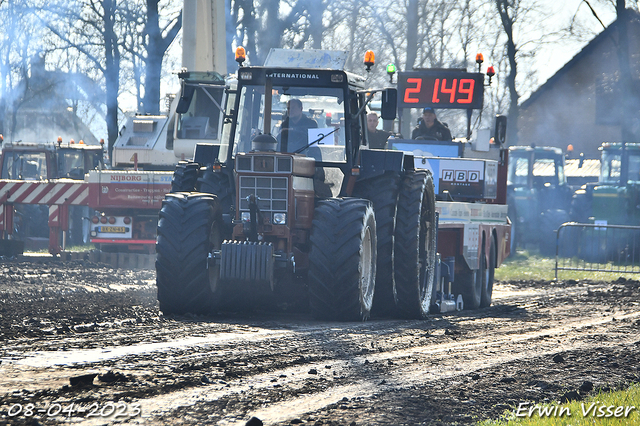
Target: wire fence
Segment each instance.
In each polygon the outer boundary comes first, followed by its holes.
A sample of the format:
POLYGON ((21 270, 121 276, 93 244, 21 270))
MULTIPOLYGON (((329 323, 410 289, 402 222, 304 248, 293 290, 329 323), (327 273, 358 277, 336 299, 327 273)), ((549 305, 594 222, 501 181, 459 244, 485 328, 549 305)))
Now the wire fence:
POLYGON ((570 222, 561 225, 556 232, 555 278, 558 279, 558 271, 583 271, 640 274, 640 226, 590 224, 570 222))

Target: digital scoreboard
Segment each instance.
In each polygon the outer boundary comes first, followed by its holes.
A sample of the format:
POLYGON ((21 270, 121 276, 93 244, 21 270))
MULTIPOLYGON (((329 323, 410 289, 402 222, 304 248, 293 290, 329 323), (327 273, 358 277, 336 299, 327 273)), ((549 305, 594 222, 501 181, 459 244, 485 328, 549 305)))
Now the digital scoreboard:
POLYGON ((440 108, 475 109, 481 109, 483 105, 484 79, 484 73, 470 73, 460 70, 429 70, 425 71, 402 72, 398 73, 398 108, 423 108, 427 107, 440 108))

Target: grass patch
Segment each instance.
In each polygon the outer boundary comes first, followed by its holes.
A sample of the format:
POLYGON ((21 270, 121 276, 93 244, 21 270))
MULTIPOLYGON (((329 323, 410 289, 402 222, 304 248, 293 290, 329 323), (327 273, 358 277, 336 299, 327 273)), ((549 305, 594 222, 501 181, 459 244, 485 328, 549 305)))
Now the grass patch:
POLYGON ((635 384, 625 390, 598 394, 581 401, 575 401, 563 404, 537 404, 521 405, 519 412, 517 407, 506 413, 502 419, 479 422, 477 426, 527 426, 531 425, 542 426, 559 426, 564 425, 579 426, 596 425, 600 426, 613 425, 635 425, 640 424, 640 385, 635 384), (528 415, 531 408, 535 408, 531 416, 528 415))
MULTIPOLYGON (((508 258, 495 272, 495 279, 500 281, 517 280, 542 280, 549 281, 555 279, 555 258, 549 258, 543 257, 537 254, 522 250, 518 250, 515 255, 508 258)), ((618 272, 566 271, 558 271, 558 278, 561 280, 587 280, 613 281, 621 276, 628 279, 636 279, 640 278, 640 274, 622 274, 618 272)))

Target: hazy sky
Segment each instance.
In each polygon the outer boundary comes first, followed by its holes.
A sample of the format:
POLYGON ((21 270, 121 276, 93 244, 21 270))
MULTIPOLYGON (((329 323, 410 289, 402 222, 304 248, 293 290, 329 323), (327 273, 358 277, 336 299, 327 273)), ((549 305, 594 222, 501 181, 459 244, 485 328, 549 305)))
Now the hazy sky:
MULTIPOLYGON (((574 15, 579 22, 590 31, 590 35, 584 40, 578 41, 565 39, 554 43, 541 46, 536 53, 535 66, 538 71, 538 86, 543 84, 578 53, 592 39, 604 29, 593 15, 583 0, 536 0, 536 5, 540 7, 543 12, 549 14, 550 18, 539 24, 540 36, 567 26, 574 15)), ((602 22, 607 26, 615 19, 615 10, 612 3, 605 4, 602 0, 589 0, 602 22)), ((181 50, 180 41, 172 45, 170 55, 174 56, 176 65, 175 70, 179 69, 181 50)), ((172 93, 178 90, 179 83, 177 77, 170 82, 163 81, 163 91, 172 93)), ((522 96, 521 101, 525 100, 529 94, 520 92, 522 96)), ((127 104, 123 102, 123 108, 128 109, 127 104)), ((130 108, 136 108, 134 102, 130 108)), ((535 35, 527 39, 535 39, 535 35)))
MULTIPOLYGON (((567 26, 574 14, 579 21, 594 33, 586 40, 581 42, 564 40, 542 49, 536 56, 539 73, 539 83, 543 84, 576 55, 592 39, 598 34, 603 31, 603 27, 593 15, 587 5, 581 0, 539 0, 539 4, 544 5, 552 17, 551 21, 555 27, 567 26)), ((606 27, 615 20, 615 10, 612 4, 605 5, 595 0, 591 0, 590 3, 606 27)), ((542 25, 540 30, 544 31, 542 25)))

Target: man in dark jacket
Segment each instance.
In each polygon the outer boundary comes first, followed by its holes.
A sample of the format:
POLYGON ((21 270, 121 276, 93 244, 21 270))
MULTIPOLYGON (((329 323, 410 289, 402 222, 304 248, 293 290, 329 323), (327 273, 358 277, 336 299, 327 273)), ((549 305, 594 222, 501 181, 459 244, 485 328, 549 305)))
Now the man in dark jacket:
POLYGON ((386 131, 377 129, 379 118, 376 112, 372 112, 367 115, 367 123, 368 133, 369 147, 376 149, 387 149, 387 139, 391 136, 391 132, 386 131))
POLYGON ((434 109, 430 107, 425 107, 423 111, 422 119, 418 126, 415 127, 412 133, 412 139, 436 140, 445 141, 450 141, 452 138, 451 133, 447 126, 446 126, 437 120, 434 109))
POLYGON ((303 114, 303 109, 302 102, 298 99, 292 98, 287 105, 287 116, 282 123, 281 128, 282 152, 292 152, 304 146, 308 143, 307 131, 311 128, 318 128, 317 122, 303 114))

